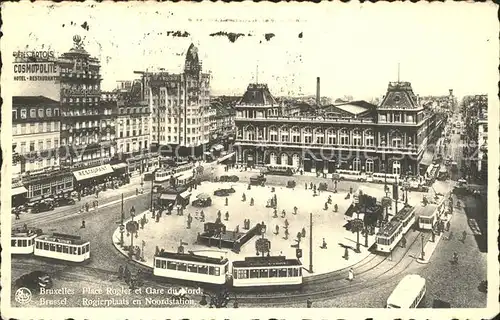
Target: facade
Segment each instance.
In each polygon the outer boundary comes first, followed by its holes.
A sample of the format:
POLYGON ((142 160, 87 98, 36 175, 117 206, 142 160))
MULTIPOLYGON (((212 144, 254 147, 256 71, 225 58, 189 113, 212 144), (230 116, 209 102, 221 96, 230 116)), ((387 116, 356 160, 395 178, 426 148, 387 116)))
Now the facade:
POLYGON ((61 164, 63 168, 73 171, 78 185, 83 184, 94 185, 113 172, 108 164, 115 150, 113 114, 113 103, 102 102, 100 84, 102 79, 100 73, 100 62, 86 51, 79 36, 73 36, 74 47, 59 57, 58 62, 60 70, 61 102, 60 100, 62 118, 61 125, 61 144, 69 154, 61 164))
POLYGON ((178 155, 185 156, 194 154, 201 155, 210 138, 210 114, 209 110, 210 100, 210 74, 202 72, 202 64, 198 57, 197 49, 192 43, 186 54, 184 72, 179 74, 163 72, 151 73, 143 72, 142 82, 144 99, 150 104, 152 114, 151 133, 151 143, 160 147, 160 155, 178 155))
POLYGON ((463 132, 467 147, 466 150, 467 155, 465 163, 466 170, 466 174, 470 176, 475 176, 485 181, 487 180, 488 132, 488 99, 487 95, 474 95, 470 96, 465 96, 462 102, 464 125, 463 132))
POLYGON ((142 86, 140 81, 136 81, 130 86, 124 87, 116 92, 117 96, 116 130, 117 152, 117 158, 123 161, 127 164, 127 171, 131 174, 139 174, 148 171, 154 165, 149 151, 151 138, 150 125, 151 110, 149 105, 146 101, 142 99, 142 86))
POLYGON ((236 121, 237 132, 236 143, 237 161, 248 166, 259 166, 267 164, 289 165, 310 172, 326 172, 331 173, 338 169, 372 172, 386 172, 400 175, 419 174, 422 169, 419 165, 428 144, 437 138, 445 122, 440 116, 423 108, 408 82, 389 83, 387 92, 379 107, 364 101, 356 101, 335 105, 320 106, 313 112, 299 112, 298 108, 277 103, 265 84, 251 84, 236 107, 236 121))
POLYGON ((235 130, 235 114, 234 103, 232 104, 217 101, 211 104, 210 113, 210 121, 211 125, 210 130, 211 136, 211 140, 223 143, 227 143, 231 137, 234 138, 235 130))
POLYGON ((26 199, 34 200, 71 191, 73 187, 73 176, 69 170, 60 171, 60 156, 59 152, 60 142, 60 131, 61 115, 59 102, 43 96, 14 96, 12 102, 12 141, 13 155, 12 178, 14 183, 17 187, 15 196, 22 193, 16 193, 26 190, 26 199))

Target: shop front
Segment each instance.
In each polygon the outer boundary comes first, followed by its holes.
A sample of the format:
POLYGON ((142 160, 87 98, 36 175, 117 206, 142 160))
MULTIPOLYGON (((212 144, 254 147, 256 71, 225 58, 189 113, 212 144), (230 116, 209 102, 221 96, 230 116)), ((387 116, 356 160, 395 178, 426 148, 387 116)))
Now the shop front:
POLYGON ((28 190, 21 184, 23 183, 14 183, 12 184, 11 197, 11 207, 14 208, 26 204, 27 200, 27 194, 28 190))
POLYGON ((32 173, 24 175, 22 178, 23 183, 27 190, 27 200, 30 202, 34 202, 51 197, 57 196, 62 197, 69 197, 74 188, 74 179, 71 171, 64 169, 62 170, 57 170, 45 171, 37 173, 32 173))
POLYGON ((95 193, 98 190, 104 185, 105 185, 111 181, 113 177, 112 176, 114 172, 113 168, 108 164, 99 166, 80 170, 73 172, 76 181, 75 185, 75 189, 79 194, 83 196, 95 193))

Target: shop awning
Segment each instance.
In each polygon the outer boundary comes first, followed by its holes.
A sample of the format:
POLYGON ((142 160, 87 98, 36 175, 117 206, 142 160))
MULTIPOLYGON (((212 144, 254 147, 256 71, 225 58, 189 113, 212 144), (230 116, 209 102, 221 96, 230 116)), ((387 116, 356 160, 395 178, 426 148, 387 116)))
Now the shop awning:
POLYGON ((432 151, 426 150, 420 162, 420 164, 427 166, 431 165, 433 161, 434 155, 432 151))
POLYGON ((126 163, 120 163, 112 165, 111 164, 112 169, 116 170, 120 169, 125 168, 128 166, 126 163))
POLYGON ((230 153, 224 156, 219 158, 219 159, 216 161, 220 163, 221 162, 227 159, 229 159, 233 157, 234 155, 235 157, 235 152, 231 152, 233 153, 230 153))
POLYGON ((105 165, 99 166, 91 168, 81 170, 73 172, 74 175, 77 181, 79 181, 100 176, 108 174, 113 173, 113 169, 112 169, 111 165, 107 164, 105 165))
POLYGON ((181 197, 185 199, 189 198, 191 196, 191 192, 187 191, 185 191, 181 193, 180 196, 181 197))
POLYGON ((12 188, 11 193, 12 196, 19 195, 25 193, 27 193, 27 189, 23 186, 20 186, 12 188))
POLYGON ((161 194, 160 199, 161 200, 166 200, 175 201, 177 199, 177 195, 175 194, 169 194, 163 193, 165 194, 161 194))

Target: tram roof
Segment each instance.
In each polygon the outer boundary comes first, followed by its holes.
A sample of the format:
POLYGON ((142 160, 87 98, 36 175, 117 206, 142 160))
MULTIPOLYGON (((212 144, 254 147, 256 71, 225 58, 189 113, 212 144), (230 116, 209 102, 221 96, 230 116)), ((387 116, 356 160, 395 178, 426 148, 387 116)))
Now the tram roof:
POLYGON ((377 235, 384 236, 391 236, 397 229, 400 225, 401 223, 402 222, 397 219, 393 219, 387 223, 383 228, 381 228, 377 234, 377 235))
POLYGON ((36 239, 39 240, 50 242, 67 244, 80 245, 85 244, 90 242, 82 239, 80 238, 82 237, 77 236, 61 234, 53 234, 51 235, 42 235, 36 239))
POLYGON ((409 216, 410 216, 415 209, 415 208, 410 206, 406 206, 396 214, 394 218, 396 218, 402 221, 403 221, 409 216))
POLYGON ((203 256, 190 253, 181 253, 167 252, 163 251, 165 252, 160 252, 155 256, 162 258, 178 260, 190 262, 197 262, 211 264, 215 264, 222 265, 224 264, 228 261, 227 258, 218 258, 203 256))
POLYGON ((233 261, 233 267, 258 267, 279 266, 300 266, 303 264, 297 259, 288 259, 284 256, 274 256, 270 257, 246 257, 244 261, 233 261))
POLYGON ((12 229, 11 232, 11 237, 19 237, 17 238, 24 237, 30 237, 37 234, 38 233, 37 230, 31 229, 26 230, 22 229, 12 229))
POLYGON ((415 212, 416 216, 421 216, 428 217, 432 216, 437 208, 437 206, 432 204, 428 204, 425 206, 418 206, 415 212))

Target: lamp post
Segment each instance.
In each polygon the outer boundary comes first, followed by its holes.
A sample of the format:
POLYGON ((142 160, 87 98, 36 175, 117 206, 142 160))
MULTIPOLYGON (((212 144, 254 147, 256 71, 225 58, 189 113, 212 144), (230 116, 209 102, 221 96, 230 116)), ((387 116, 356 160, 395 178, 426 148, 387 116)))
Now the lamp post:
POLYGON ((313 238, 312 232, 313 230, 313 226, 312 213, 310 213, 310 229, 309 233, 310 237, 309 242, 310 246, 309 251, 309 272, 312 273, 313 273, 313 244, 312 246, 313 238))
MULTIPOLYGON (((134 233, 135 233, 137 237, 137 231, 134 227, 135 232, 131 232, 131 243, 129 251, 130 258, 132 258, 133 250, 133 243, 134 233)), ((133 205, 130 210, 131 220, 132 224, 134 223, 135 211, 135 209, 133 205)))
POLYGON ((152 172, 151 188, 150 203, 150 207, 152 213, 153 211, 153 193, 154 187, 155 175, 158 169, 158 168, 152 172))
POLYGON ((424 260, 425 253, 424 250, 424 236, 422 233, 421 238, 421 259, 424 260))
POLYGON ((124 197, 122 192, 121 199, 121 215, 120 232, 120 246, 122 246, 123 248, 124 242, 124 235, 123 235, 125 230, 123 229, 125 228, 124 223, 124 207, 123 209, 124 203, 124 197))

